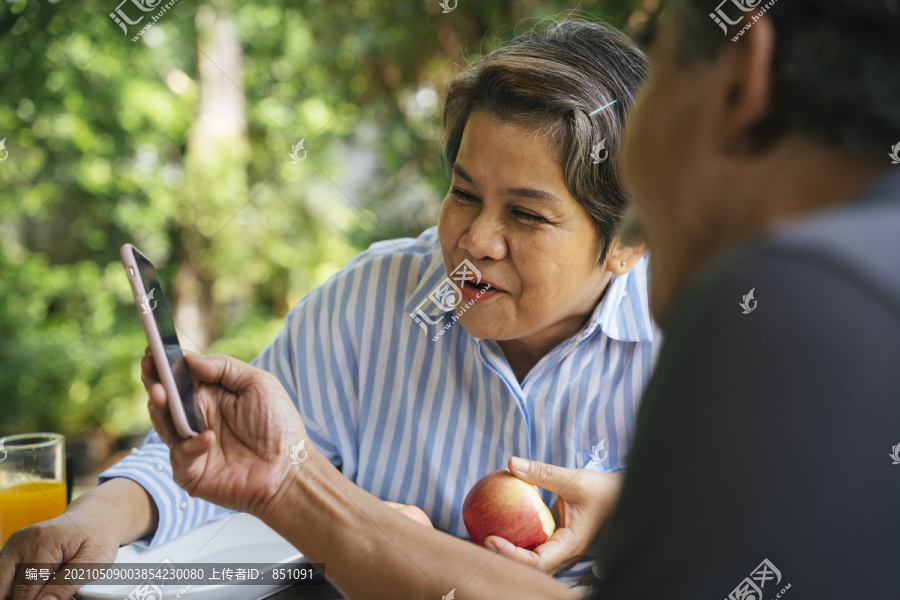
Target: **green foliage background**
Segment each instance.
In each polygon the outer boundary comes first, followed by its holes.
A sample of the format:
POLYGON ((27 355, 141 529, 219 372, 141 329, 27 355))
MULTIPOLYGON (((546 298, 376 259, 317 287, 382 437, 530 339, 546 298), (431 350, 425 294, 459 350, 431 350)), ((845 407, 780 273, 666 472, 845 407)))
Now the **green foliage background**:
POLYGON ((251 360, 277 332, 288 308, 375 239, 412 235, 433 224, 449 179, 439 158, 440 104, 432 101, 461 65, 541 18, 578 8, 580 16, 605 20, 622 29, 640 17, 639 0, 460 0, 455 11, 443 15, 438 0, 394 2, 312 0, 280 2, 215 0, 207 4, 179 0, 137 43, 109 18, 119 0, 17 0, 0 4, 0 136, 9 154, 0 165, 0 435, 45 429, 70 434, 101 427, 114 437, 149 427, 138 363, 146 342, 117 253, 120 244, 131 241, 157 262, 170 304, 180 302, 180 289, 197 289, 211 342, 204 350, 251 360), (230 17, 236 25, 243 72, 233 84, 245 99, 245 134, 195 148, 189 142, 201 101, 199 70, 203 61, 213 61, 203 46, 211 24, 230 17), (345 190, 361 157, 372 163, 363 182, 345 190), (302 138, 309 159, 292 165, 288 152, 302 138))

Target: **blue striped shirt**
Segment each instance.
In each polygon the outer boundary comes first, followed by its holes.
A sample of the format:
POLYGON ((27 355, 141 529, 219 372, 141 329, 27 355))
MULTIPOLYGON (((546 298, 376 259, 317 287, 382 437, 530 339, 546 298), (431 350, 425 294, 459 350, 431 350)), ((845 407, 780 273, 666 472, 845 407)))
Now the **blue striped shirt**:
MULTIPOLYGON (((504 467, 513 455, 567 467, 623 472, 638 404, 662 340, 649 315, 648 255, 643 257, 627 275, 612 278, 605 293, 582 330, 550 351, 519 383, 496 341, 475 338, 427 298, 447 276, 436 232, 433 227, 417 238, 375 243, 322 285, 304 296, 287 316, 282 331, 253 363, 279 377, 305 421, 311 443, 358 485, 381 499, 422 507, 437 528, 468 538, 460 510, 466 493, 481 476, 504 467), (423 307, 431 323, 443 317, 440 325, 420 324, 410 315, 423 307)), ((159 512, 159 526, 149 545, 162 543, 227 510, 190 497, 173 482, 167 449, 152 431, 141 449, 102 474, 101 480, 124 476, 141 484, 153 497, 159 512)), ((588 558, 567 574, 567 582, 590 570, 588 558)), ((542 490, 546 502, 553 496, 542 490)))

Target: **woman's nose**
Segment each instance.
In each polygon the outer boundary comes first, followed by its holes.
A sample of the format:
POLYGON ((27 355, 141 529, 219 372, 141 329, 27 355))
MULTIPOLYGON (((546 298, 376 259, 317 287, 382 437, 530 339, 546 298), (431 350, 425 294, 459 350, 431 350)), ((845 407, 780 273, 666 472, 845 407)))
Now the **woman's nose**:
POLYGON ((471 223, 467 231, 460 239, 460 246, 476 259, 485 259, 502 260, 508 252, 508 247, 501 221, 497 218, 482 210, 471 223))

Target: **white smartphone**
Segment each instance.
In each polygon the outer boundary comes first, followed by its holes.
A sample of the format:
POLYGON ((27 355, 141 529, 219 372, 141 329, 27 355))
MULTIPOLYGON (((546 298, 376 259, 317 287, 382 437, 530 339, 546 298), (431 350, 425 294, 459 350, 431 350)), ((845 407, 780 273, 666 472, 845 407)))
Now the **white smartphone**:
POLYGON ((174 322, 165 300, 155 268, 149 259, 131 244, 124 244, 120 250, 120 256, 130 283, 160 380, 167 393, 169 409, 177 432, 185 438, 197 435, 207 429, 197 401, 195 391, 176 332, 174 322))

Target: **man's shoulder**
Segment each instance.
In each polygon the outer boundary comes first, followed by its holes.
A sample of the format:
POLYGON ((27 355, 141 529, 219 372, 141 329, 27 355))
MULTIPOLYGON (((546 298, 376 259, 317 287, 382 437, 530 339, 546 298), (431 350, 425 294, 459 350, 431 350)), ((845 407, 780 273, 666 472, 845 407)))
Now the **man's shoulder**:
POLYGON ((611 553, 605 564, 609 597, 648 597, 669 587, 690 591, 692 597, 726 597, 765 557, 776 565, 786 579, 776 590, 795 582, 797 598, 852 597, 863 581, 869 598, 885 598, 899 586, 896 571, 884 566, 897 537, 887 524, 897 523, 895 501, 900 487, 889 458, 900 426, 900 405, 896 402, 900 373, 895 364, 900 352, 900 292, 897 288, 897 242, 889 233, 897 230, 896 197, 847 205, 843 211, 817 215, 754 239, 728 254, 717 257, 679 302, 666 328, 667 339, 640 409, 636 438, 617 517, 609 529, 611 553), (650 570, 657 575, 652 582, 641 576, 650 570))
MULTIPOLYGON (((850 204, 774 230, 716 259, 677 304, 666 329, 667 342, 663 349, 655 380, 669 382, 690 371, 710 388, 726 393, 736 407, 743 399, 752 410, 774 410, 803 398, 816 381, 824 385, 819 393, 851 398, 857 407, 885 421, 900 422, 900 413, 893 408, 900 371, 889 366, 900 353, 900 273, 896 270, 900 253, 900 205, 900 197, 865 198, 857 205, 850 204)), ((826 412, 818 410, 818 418, 826 418, 826 412)), ((810 411, 819 400, 810 400, 810 411)))
POLYGON ((836 278, 895 305, 900 305, 900 274, 897 267, 900 255, 900 175, 893 174, 880 178, 862 190, 852 199, 797 220, 774 228, 724 258, 723 272, 745 273, 776 285, 788 281, 790 276, 814 279, 818 276, 836 278))
POLYGON ((729 319, 736 314, 750 314, 758 303, 778 306, 800 320, 834 318, 834 311, 862 311, 868 305, 880 306, 900 319, 900 185, 900 178, 893 176, 884 178, 863 192, 855 199, 772 229, 715 258, 680 302, 676 312, 684 316, 694 309, 703 311, 707 319, 714 317, 729 319))

